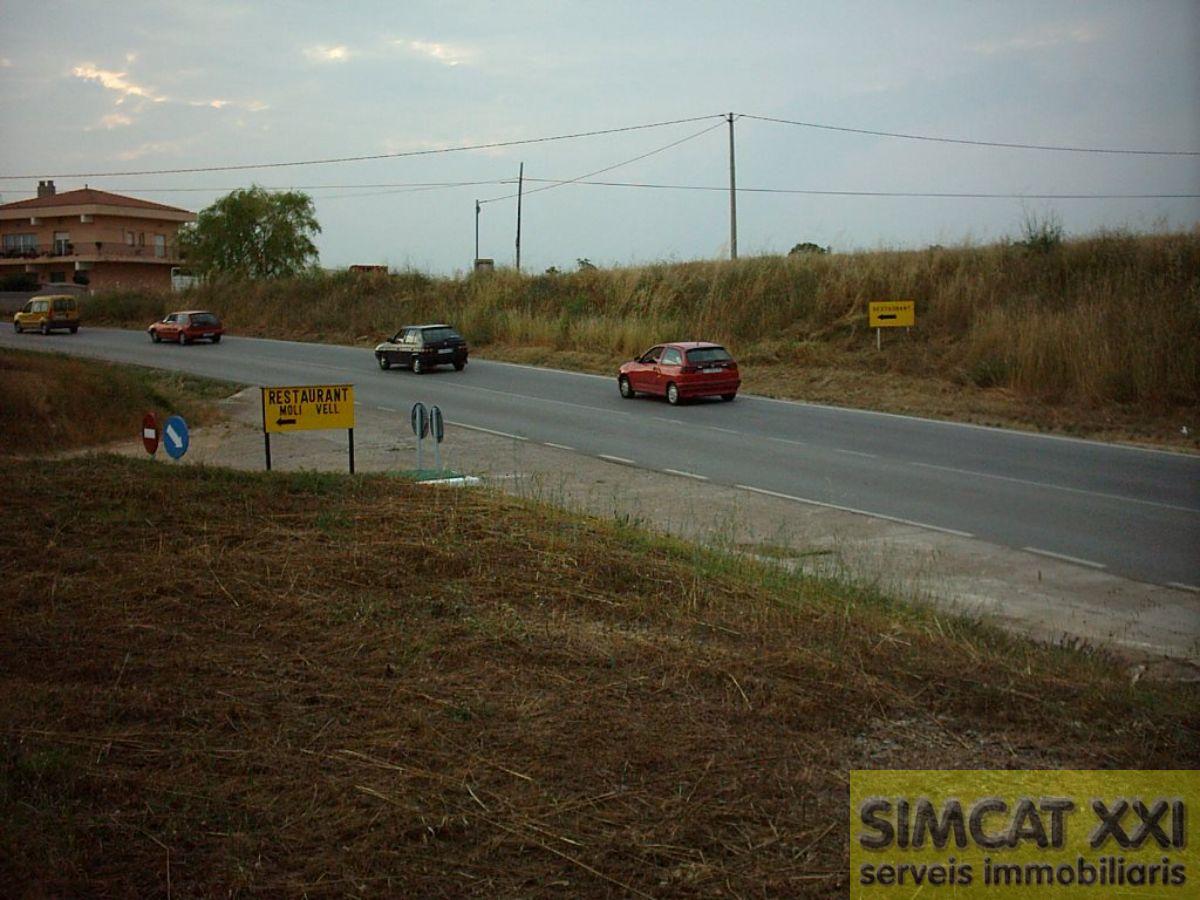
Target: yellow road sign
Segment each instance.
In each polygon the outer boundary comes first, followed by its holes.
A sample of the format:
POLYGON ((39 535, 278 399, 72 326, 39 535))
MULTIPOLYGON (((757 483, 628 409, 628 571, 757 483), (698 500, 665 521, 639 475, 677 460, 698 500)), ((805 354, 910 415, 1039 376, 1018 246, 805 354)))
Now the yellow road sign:
POLYGON ((869 302, 869 327, 877 328, 886 327, 912 327, 915 323, 915 301, 910 301, 869 302))
POLYGON ((355 424, 353 384, 311 385, 261 388, 264 433, 284 433, 302 430, 333 429, 353 429, 355 424))

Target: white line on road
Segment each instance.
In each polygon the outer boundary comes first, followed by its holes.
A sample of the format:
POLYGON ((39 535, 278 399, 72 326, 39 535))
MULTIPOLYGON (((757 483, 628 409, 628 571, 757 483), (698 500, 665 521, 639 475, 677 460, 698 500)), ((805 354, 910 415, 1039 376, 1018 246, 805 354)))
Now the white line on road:
POLYGON ((709 481, 708 477, 695 473, 665 468, 661 471, 668 474, 684 477, 700 481, 709 481))
POLYGON ((1192 513, 1200 513, 1198 509, 1153 501, 1139 499, 1110 493, 1087 490, 1008 476, 921 462, 911 462, 915 466, 977 477, 981 477, 1038 487, 1116 500, 1192 513))
POLYGON ((710 430, 714 430, 731 434, 741 434, 737 430, 716 426, 707 426, 710 430))
POLYGON ((570 446, 552 442, 544 442, 545 446, 546 446, 566 451, 574 452, 576 448, 570 446))
POLYGON ((837 448, 833 448, 835 452, 869 458, 877 458, 876 454, 846 449, 837 448))
POLYGON ((940 532, 966 538, 974 538, 972 533, 887 515, 877 512, 850 507, 786 494, 743 484, 735 484, 736 488, 792 501, 871 517, 897 523, 940 532))
POLYGON ((598 454, 598 458, 623 465, 636 466, 636 463, 632 460, 626 458, 604 454, 598 454))
POLYGON ((768 439, 775 442, 798 446, 808 446, 808 442, 804 441, 772 437, 768 439))
POLYGON ((398 413, 399 410, 392 408, 384 406, 378 406, 377 409, 387 412, 394 413, 398 413))
POLYGON ((1098 569, 1102 569, 1107 568, 1105 564, 1056 552, 1028 546, 1022 548, 1024 551, 1058 560, 1085 566, 1098 569))
POLYGON ((527 441, 528 438, 520 435, 487 428, 481 426, 471 425, 459 422, 448 422, 446 423, 459 427, 471 430, 520 441, 527 441))
POLYGON ((1180 582, 1167 582, 1167 586, 1195 593, 1200 593, 1200 587, 1180 582))

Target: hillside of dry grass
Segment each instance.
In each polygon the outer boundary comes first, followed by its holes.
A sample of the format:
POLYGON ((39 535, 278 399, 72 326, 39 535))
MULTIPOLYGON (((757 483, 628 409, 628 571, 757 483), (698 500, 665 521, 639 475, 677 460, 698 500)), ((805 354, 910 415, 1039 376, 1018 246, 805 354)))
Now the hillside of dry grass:
POLYGON ((1101 436, 1108 435, 1200 447, 1195 438, 1180 438, 1181 426, 1200 434, 1200 237, 1197 232, 1140 236, 1113 232, 1039 248, 1019 244, 683 263, 541 275, 501 271, 485 277, 434 278, 412 271, 389 276, 342 274, 246 284, 211 283, 182 298, 131 294, 100 296, 87 304, 87 321, 139 327, 179 303, 218 309, 236 333, 368 345, 407 321, 454 322, 484 355, 603 372, 663 339, 702 338, 726 343, 744 364, 747 390, 783 397, 1101 436), (886 335, 884 352, 877 352, 865 318, 869 300, 913 299, 917 305, 918 327, 886 335))
POLYGON ((188 375, 81 359, 53 353, 0 350, 0 454, 70 450, 120 439, 138 440, 143 414, 155 411, 161 422, 166 415, 181 414, 189 424, 200 425, 214 422, 219 414, 213 402, 234 392, 235 385, 188 375))
POLYGON ((855 768, 1185 768, 1200 765, 1200 700, 1194 686, 1133 684, 1102 658, 1042 647, 977 625, 891 603, 884 597, 484 492, 420 487, 393 478, 245 473, 93 455, 55 464, 10 464, 0 520, 0 882, 17 895, 213 896, 237 893, 420 896, 841 896, 847 887, 848 771, 855 768))

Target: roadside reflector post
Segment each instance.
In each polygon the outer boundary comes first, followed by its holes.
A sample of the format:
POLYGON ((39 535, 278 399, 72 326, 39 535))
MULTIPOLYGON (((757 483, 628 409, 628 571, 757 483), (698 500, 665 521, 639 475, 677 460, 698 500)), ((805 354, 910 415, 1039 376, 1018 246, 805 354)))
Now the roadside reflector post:
POLYGON ((423 438, 428 434, 429 420, 426 408, 420 401, 413 404, 410 415, 410 419, 413 432, 417 439, 417 469, 419 474, 423 469, 423 438))
POLYGON ((430 426, 430 430, 434 440, 435 464, 439 472, 443 469, 440 455, 440 445, 444 438, 444 424, 442 412, 438 406, 434 405, 429 412, 430 426))

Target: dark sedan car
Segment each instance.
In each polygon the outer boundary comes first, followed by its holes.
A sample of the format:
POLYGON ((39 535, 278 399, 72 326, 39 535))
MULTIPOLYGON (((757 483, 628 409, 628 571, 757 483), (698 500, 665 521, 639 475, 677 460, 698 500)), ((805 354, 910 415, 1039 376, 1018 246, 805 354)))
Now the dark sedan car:
POLYGON ((469 352, 467 342, 456 330, 445 324, 404 326, 391 339, 376 346, 374 353, 380 368, 386 370, 394 366, 406 368, 417 374, 448 364, 460 371, 466 366, 469 352))

